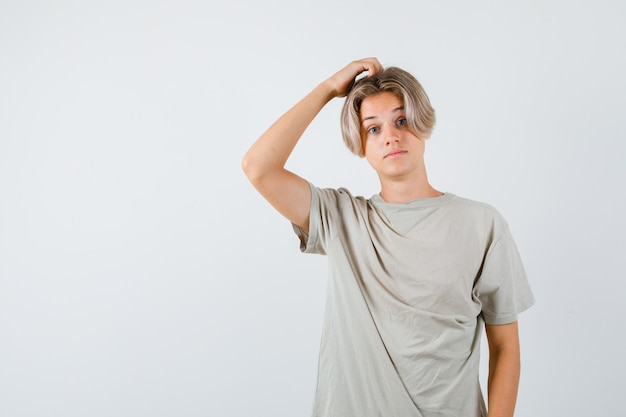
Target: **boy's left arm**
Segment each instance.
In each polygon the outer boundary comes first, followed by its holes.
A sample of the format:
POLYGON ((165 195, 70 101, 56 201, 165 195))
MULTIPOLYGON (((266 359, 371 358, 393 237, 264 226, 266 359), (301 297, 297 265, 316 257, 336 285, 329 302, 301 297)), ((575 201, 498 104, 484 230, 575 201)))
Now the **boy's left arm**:
POLYGON ((509 324, 499 325, 485 325, 489 349, 488 403, 488 417, 513 417, 518 389, 520 373, 520 353, 518 327, 517 321, 509 324))

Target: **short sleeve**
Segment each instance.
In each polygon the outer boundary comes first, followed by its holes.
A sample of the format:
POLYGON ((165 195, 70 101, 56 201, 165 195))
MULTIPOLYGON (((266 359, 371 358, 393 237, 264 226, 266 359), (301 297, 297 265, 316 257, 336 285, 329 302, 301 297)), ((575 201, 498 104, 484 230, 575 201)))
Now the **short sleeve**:
POLYGON ((326 248, 328 243, 332 240, 336 233, 336 222, 340 221, 341 205, 345 203, 343 196, 349 200, 353 197, 344 189, 337 190, 333 189, 319 188, 310 183, 309 184, 311 191, 311 200, 309 220, 309 230, 307 231, 292 223, 293 228, 300 241, 300 250, 305 253, 326 254, 326 248))
POLYGON ((532 306, 535 301, 516 245, 507 227, 505 227, 505 231, 489 248, 486 255, 481 273, 476 286, 476 294, 481 304, 482 315, 487 324, 498 325, 511 323, 517 320, 518 314, 532 306))

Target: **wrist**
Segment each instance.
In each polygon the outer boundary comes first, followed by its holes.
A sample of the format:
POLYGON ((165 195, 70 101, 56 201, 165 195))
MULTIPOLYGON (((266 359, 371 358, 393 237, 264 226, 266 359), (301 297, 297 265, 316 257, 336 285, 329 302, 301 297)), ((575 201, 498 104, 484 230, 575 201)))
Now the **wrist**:
POLYGON ((332 99, 341 96, 340 92, 336 85, 334 85, 333 80, 329 78, 318 85, 316 88, 319 92, 319 93, 325 97, 327 101, 331 101, 332 99))

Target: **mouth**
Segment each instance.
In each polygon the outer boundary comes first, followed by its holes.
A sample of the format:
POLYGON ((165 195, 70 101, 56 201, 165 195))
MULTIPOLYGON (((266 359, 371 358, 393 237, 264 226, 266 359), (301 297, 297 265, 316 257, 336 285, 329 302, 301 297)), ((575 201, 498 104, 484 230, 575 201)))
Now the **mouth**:
POLYGON ((389 157, 390 158, 397 157, 403 155, 407 153, 407 151, 400 149, 396 149, 398 150, 394 150, 388 153, 384 156, 384 159, 389 157))

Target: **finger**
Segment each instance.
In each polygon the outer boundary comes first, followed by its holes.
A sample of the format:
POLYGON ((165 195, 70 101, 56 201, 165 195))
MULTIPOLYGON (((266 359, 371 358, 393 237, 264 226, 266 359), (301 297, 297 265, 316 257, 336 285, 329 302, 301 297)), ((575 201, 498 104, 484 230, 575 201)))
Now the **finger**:
POLYGON ((347 90, 349 91, 355 82, 363 78, 367 78, 371 77, 380 72, 384 69, 381 63, 376 58, 372 57, 373 58, 366 58, 353 62, 358 65, 358 67, 349 89, 347 90))
POLYGON ((377 58, 373 57, 369 57, 356 61, 360 67, 358 74, 363 74, 361 73, 368 72, 367 77, 370 77, 382 71, 383 67, 377 58))
POLYGON ((384 69, 382 64, 381 64, 377 58, 370 58, 370 69, 368 72, 368 76, 371 76, 376 74, 380 72, 384 69))

